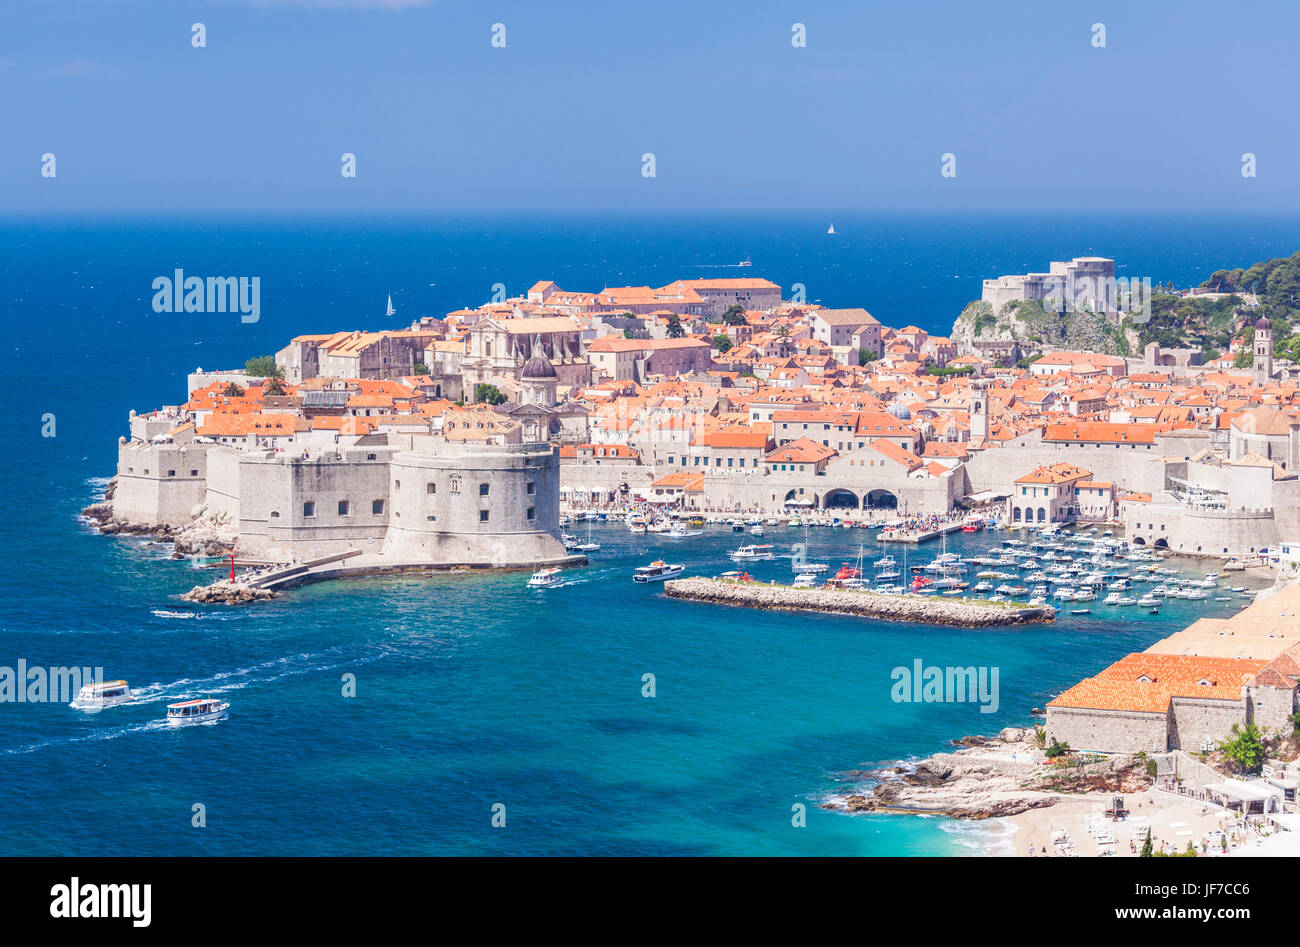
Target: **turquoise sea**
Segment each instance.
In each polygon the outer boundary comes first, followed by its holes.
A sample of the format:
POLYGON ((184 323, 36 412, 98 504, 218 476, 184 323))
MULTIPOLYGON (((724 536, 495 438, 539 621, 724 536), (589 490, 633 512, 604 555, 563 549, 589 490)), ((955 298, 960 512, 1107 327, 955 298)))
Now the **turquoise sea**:
MULTIPOLYGON (((292 334, 381 325, 388 292, 403 319, 485 301, 498 280, 515 292, 544 277, 581 290, 737 270, 690 268, 753 259, 752 275, 807 283, 810 297, 837 306, 863 305, 885 321, 943 332, 986 275, 1043 268, 1049 260, 1090 253, 1115 256, 1139 274, 1185 283, 1215 269, 1300 249, 1300 226, 1285 220, 1145 218, 843 218, 834 221, 842 242, 826 245, 821 218, 457 220, 219 219, 11 221, 0 227, 5 414, 14 432, 0 521, 0 665, 98 665, 144 691, 139 702, 87 716, 59 704, 0 703, 0 854, 975 854, 1000 840, 999 827, 931 819, 839 816, 816 805, 856 785, 848 772, 942 749, 951 738, 1022 723, 1056 691, 1204 614, 1224 614, 1239 603, 1177 602, 1155 616, 1093 607, 1094 615, 1023 630, 972 631, 714 608, 664 600, 660 588, 632 586, 631 568, 659 555, 679 559, 691 573, 717 574, 739 538, 720 527, 695 540, 632 536, 614 525, 593 528, 602 549, 561 588, 529 592, 518 574, 314 585, 252 608, 187 608, 174 597, 210 575, 196 563, 169 561, 167 547, 94 535, 76 517, 109 477, 128 413, 182 400, 185 371, 230 366, 280 347, 292 334), (232 316, 156 315, 149 309, 151 279, 180 267, 195 275, 261 276, 263 320, 249 326, 232 316), (982 715, 975 704, 894 704, 890 670, 914 662, 1000 668, 1000 710, 982 715), (175 733, 159 724, 166 701, 211 692, 232 701, 228 720, 175 733), (341 697, 343 674, 356 675, 357 697, 341 697), (790 825, 794 804, 807 805, 807 827, 790 825), (493 804, 506 805, 506 827, 491 826, 493 804), (656 675, 656 697, 640 696, 645 673, 656 675), (205 806, 207 827, 191 827, 193 805, 205 806)), ((875 543, 869 531, 813 530, 810 542, 834 564, 875 543)), ((756 565, 759 578, 788 578, 787 559, 756 565)), ((786 552, 802 533, 776 529, 765 539, 786 552)), ((988 546, 1000 534, 957 538, 953 548, 988 546)))

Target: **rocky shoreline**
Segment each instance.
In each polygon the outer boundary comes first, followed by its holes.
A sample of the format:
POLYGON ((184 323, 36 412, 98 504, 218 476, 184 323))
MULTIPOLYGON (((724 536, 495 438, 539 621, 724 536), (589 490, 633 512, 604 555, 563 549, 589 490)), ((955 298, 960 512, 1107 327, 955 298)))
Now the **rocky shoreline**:
POLYGON ((1050 607, 992 603, 977 600, 889 595, 867 591, 831 589, 797 589, 787 586, 723 581, 718 579, 689 578, 672 580, 664 584, 667 597, 706 603, 774 610, 801 611, 964 627, 989 627, 1054 621, 1055 613, 1050 607))
POLYGON ((233 605, 270 600, 278 596, 273 591, 236 581, 221 580, 208 585, 197 586, 180 596, 181 600, 202 604, 218 604, 233 605))
POLYGON ((1006 728, 997 737, 968 736, 957 742, 963 749, 936 754, 913 765, 902 764, 846 774, 851 780, 875 783, 870 793, 854 793, 822 803, 822 809, 852 813, 883 813, 939 815, 974 820, 1003 817, 1054 805, 1064 798, 1090 792, 1136 793, 1151 786, 1143 762, 1133 755, 1111 755, 1081 767, 1070 762, 1046 764, 1044 751, 1036 745, 1034 729, 1006 728))
POLYGON ((102 534, 144 537, 173 544, 173 557, 178 559, 190 556, 216 558, 228 555, 233 550, 237 536, 237 526, 229 523, 224 515, 214 513, 201 506, 192 511, 192 521, 179 527, 166 523, 148 523, 117 516, 112 503, 117 481, 114 477, 109 481, 103 499, 82 509, 81 515, 102 534))

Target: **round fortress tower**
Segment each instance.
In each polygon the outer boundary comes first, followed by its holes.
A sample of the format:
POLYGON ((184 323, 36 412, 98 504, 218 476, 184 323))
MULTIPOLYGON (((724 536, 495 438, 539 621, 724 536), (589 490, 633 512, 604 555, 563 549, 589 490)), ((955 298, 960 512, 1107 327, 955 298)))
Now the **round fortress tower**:
POLYGON ((566 558, 567 554, 559 538, 559 466, 557 453, 546 443, 496 446, 439 445, 436 449, 405 451, 395 454, 390 465, 390 513, 383 554, 399 561, 506 567, 532 567, 566 558))

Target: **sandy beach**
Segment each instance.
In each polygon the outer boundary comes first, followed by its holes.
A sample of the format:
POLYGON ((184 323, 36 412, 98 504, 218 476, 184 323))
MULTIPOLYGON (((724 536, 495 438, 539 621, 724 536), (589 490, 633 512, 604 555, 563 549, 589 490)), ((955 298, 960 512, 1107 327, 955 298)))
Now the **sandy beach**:
POLYGON ((1126 819, 1115 823, 1103 816, 1112 796, 1111 792, 1061 797, 1053 807, 1030 810, 1001 820, 1014 829, 1009 852, 1005 843, 989 853, 1020 856, 1065 856, 1094 857, 1106 853, 1118 857, 1138 857, 1148 824, 1156 851, 1183 852, 1190 840, 1200 854, 1203 842, 1209 855, 1223 855, 1221 837, 1227 833, 1230 854, 1250 856, 1295 855, 1300 848, 1300 835, 1286 832, 1263 838, 1253 828, 1240 826, 1233 814, 1194 800, 1186 800, 1153 790, 1124 796, 1130 811, 1126 819), (1068 834, 1069 844, 1057 844, 1068 834))

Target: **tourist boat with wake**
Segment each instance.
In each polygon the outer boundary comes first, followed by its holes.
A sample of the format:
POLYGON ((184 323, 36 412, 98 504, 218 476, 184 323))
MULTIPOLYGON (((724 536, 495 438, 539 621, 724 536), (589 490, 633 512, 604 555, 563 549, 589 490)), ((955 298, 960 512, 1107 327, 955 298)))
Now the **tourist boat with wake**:
POLYGON ((133 698, 128 684, 124 679, 105 682, 95 682, 82 687, 71 705, 75 709, 92 711, 128 702, 133 698))
POLYGON ((527 588, 548 588, 560 584, 561 580, 561 570, 558 568, 546 568, 533 573, 527 582, 527 588))
POLYGON ((731 559, 739 561, 752 561, 769 560, 774 557, 773 552, 774 548, 771 544, 751 544, 743 545, 728 555, 731 559))
POLYGON ((219 719, 225 715, 230 705, 229 702, 209 697, 168 704, 166 722, 172 726, 178 726, 211 722, 219 719))

